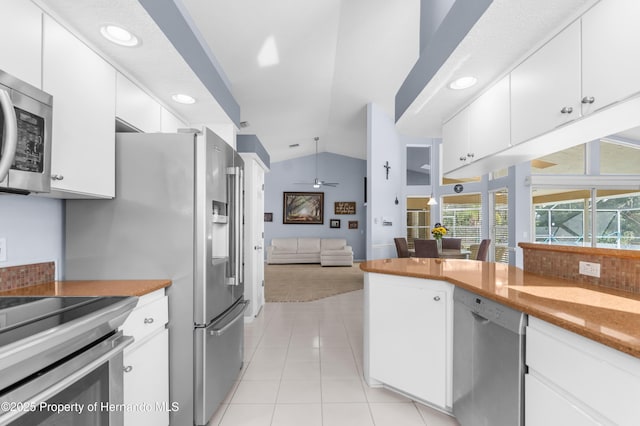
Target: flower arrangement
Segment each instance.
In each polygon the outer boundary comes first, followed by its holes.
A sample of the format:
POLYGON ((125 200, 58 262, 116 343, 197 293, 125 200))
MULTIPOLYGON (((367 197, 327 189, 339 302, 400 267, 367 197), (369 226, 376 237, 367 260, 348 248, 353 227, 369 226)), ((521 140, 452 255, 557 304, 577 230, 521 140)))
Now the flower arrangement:
POLYGON ((431 231, 432 235, 437 240, 444 238, 442 237, 447 234, 447 229, 439 223, 436 223, 434 227, 431 231))

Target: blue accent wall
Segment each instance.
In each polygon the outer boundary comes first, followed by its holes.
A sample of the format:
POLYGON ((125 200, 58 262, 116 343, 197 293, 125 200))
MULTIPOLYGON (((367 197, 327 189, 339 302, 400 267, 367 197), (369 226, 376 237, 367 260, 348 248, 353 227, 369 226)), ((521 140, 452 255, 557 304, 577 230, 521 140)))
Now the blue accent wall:
POLYGON ((273 212, 273 222, 265 222, 265 244, 270 246, 272 238, 293 237, 346 238, 349 245, 353 247, 354 259, 361 260, 365 259, 366 211, 364 204, 364 178, 366 174, 366 161, 331 153, 319 153, 318 158, 318 179, 330 182, 339 182, 338 187, 322 187, 318 189, 311 187, 315 176, 315 155, 308 156, 272 163, 269 173, 265 174, 265 212, 273 212), (324 225, 297 225, 283 224, 283 192, 324 192, 324 225), (356 201, 356 215, 334 215, 334 205, 335 201, 356 201), (340 229, 329 228, 330 219, 341 219, 340 229), (358 221, 358 229, 348 229, 348 221, 358 221), (307 182, 307 185, 294 184, 297 182, 307 182))

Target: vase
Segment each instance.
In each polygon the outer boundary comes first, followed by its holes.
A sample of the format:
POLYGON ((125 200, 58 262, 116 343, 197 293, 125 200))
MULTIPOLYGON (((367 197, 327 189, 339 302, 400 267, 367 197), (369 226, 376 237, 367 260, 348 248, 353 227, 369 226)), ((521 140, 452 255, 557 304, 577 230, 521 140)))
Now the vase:
POLYGON ((436 238, 437 248, 438 253, 441 254, 442 252, 442 239, 440 238, 436 238))

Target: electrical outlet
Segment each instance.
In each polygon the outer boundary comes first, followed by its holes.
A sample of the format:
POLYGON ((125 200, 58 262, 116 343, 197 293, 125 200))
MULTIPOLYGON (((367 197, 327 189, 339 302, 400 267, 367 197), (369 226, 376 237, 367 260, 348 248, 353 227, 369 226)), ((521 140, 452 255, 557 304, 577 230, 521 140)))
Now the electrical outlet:
POLYGON ((599 278, 600 276, 600 265, 599 263, 595 263, 579 261, 579 273, 585 275, 599 278))
POLYGON ((0 262, 6 262, 7 260, 7 245, 6 238, 0 238, 0 262))

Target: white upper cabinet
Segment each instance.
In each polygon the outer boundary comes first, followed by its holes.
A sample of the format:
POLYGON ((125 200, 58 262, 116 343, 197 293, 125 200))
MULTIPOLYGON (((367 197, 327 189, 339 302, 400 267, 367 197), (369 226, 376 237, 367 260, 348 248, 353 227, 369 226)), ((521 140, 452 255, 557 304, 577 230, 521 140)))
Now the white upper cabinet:
POLYGON ((443 127, 442 160, 442 169, 444 173, 453 170, 466 164, 469 152, 469 131, 468 106, 447 122, 443 127))
POLYGON ((583 91, 583 114, 587 114, 615 102, 622 100, 635 93, 640 92, 640 62, 637 57, 640 50, 640 26, 637 22, 640 18, 640 2, 636 0, 603 0, 585 14, 582 18, 582 31, 583 91))
POLYGON ((470 105, 460 112, 443 126, 443 172, 448 172, 469 163, 508 148, 510 144, 510 78, 506 76, 484 93, 470 105))
POLYGON ((115 108, 116 72, 112 66, 50 17, 44 14, 43 61, 43 90, 53 95, 52 150, 52 176, 51 195, 60 198, 112 198, 115 194, 115 108))
POLYGON ((161 106, 161 131, 167 133, 172 133, 177 132, 178 129, 182 128, 186 128, 189 126, 181 120, 172 113, 165 108, 161 106))
POLYGON ((139 130, 146 133, 161 132, 161 105, 136 85, 120 73, 117 73, 116 116, 139 130))
POLYGON ((0 69, 36 87, 41 88, 42 52, 41 48, 42 30, 42 11, 30 1, 18 0, 2 0, 2 12, 3 18, 0 27, 0 69))
POLYGON ((511 73, 511 94, 512 144, 517 144, 544 133, 572 120, 579 118, 581 111, 580 22, 576 21, 559 34, 526 60, 511 73))
POLYGON ((510 110, 510 77, 506 76, 487 91, 468 107, 469 131, 469 143, 468 150, 471 155, 471 159, 479 159, 508 148, 510 144, 511 133, 510 110))

